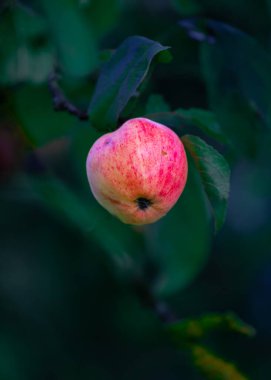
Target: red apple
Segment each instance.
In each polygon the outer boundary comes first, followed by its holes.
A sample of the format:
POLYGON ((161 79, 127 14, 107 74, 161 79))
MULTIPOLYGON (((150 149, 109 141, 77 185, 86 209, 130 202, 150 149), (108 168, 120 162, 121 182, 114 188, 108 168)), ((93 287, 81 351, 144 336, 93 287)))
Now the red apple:
POLYGON ((185 186, 187 178, 188 167, 186 154, 180 138, 170 129, 163 125, 145 118, 135 118, 124 123, 118 130, 104 135, 98 139, 90 149, 87 159, 87 173, 90 186, 95 198, 106 209, 125 223, 139 225, 155 222, 167 213, 177 201, 185 186))

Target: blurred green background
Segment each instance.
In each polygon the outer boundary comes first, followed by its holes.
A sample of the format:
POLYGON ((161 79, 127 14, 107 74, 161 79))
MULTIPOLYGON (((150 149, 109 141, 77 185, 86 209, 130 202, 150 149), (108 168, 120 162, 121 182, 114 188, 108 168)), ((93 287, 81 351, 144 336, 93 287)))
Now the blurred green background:
MULTIPOLYGON (((57 0, 52 2, 44 0, 3 0, 0 4, 0 213, 0 378, 4 380, 69 379, 98 379, 198 380, 203 378, 194 368, 188 355, 171 344, 157 315, 140 300, 134 286, 136 281, 144 281, 157 299, 167 303, 179 318, 195 318, 205 313, 233 311, 257 330, 256 336, 250 340, 230 332, 222 332, 208 336, 208 345, 221 356, 234 363, 251 379, 266 380, 271 376, 270 348, 271 328, 271 207, 270 136, 271 62, 270 55, 271 19, 271 2, 260 0, 57 0), (213 235, 213 223, 197 176, 192 169, 184 194, 176 206, 164 219, 152 226, 136 228, 121 224, 98 205, 91 195, 85 173, 85 159, 90 146, 104 132, 69 114, 55 111, 48 87, 48 77, 56 65, 61 74, 59 83, 68 98, 82 110, 88 108, 101 68, 126 38, 134 35, 140 35, 170 47, 168 56, 160 54, 153 59, 146 78, 119 116, 119 123, 130 117, 164 113, 180 109, 200 108, 213 111, 217 125, 221 125, 223 138, 207 136, 207 141, 225 155, 232 170, 229 202, 226 222, 217 234, 213 235), (189 19, 195 33, 194 17, 200 20, 212 19, 218 22, 196 35, 179 25, 181 20, 189 19), (216 42, 206 42, 206 35, 214 37, 216 42), (226 24, 237 29, 223 29, 226 24)), ((193 120, 187 127, 189 133, 205 136, 193 120)))

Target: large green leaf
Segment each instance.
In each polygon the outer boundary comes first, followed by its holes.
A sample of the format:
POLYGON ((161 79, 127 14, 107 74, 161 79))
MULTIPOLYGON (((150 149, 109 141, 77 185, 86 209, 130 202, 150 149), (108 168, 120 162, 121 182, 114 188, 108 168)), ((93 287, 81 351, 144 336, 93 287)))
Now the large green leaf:
POLYGON ((222 23, 212 21, 208 21, 206 25, 211 32, 213 43, 209 43, 205 42, 201 44, 201 60, 211 106, 215 112, 218 120, 224 130, 232 140, 236 147, 246 153, 253 154, 259 141, 259 132, 266 126, 270 127, 270 116, 271 79, 270 75, 271 67, 271 59, 268 53, 250 36, 234 28, 222 23))
POLYGON ((154 113, 147 113, 147 114, 143 116, 149 119, 160 123, 167 126, 173 130, 180 136, 184 135, 183 134, 188 132, 187 126, 188 128, 188 126, 184 118, 175 112, 158 112, 154 113))
POLYGON ((186 133, 191 132, 191 128, 195 128, 201 131, 208 136, 220 142, 224 143, 228 143, 228 140, 220 125, 217 121, 215 116, 213 112, 207 110, 196 108, 184 109, 180 108, 174 111, 170 112, 166 107, 167 105, 161 102, 159 98, 150 98, 147 104, 145 117, 150 119, 161 123, 173 129, 177 134, 181 136, 186 133))
POLYGON ((96 46, 96 42, 90 25, 82 9, 80 9, 80 3, 74 0, 60 0, 52 2, 45 0, 39 0, 39 1, 48 24, 48 28, 51 35, 52 40, 55 44, 60 62, 64 72, 71 76, 80 77, 90 74, 93 69, 95 69, 98 63, 98 54, 96 46))
POLYGON ((68 133, 75 124, 75 120, 71 115, 54 111, 49 92, 45 85, 39 86, 26 85, 18 88, 13 92, 13 100, 16 116, 23 131, 30 141, 35 146, 41 146, 56 138, 64 136, 68 133))
POLYGON ((154 290, 160 295, 169 295, 185 287, 192 281, 202 268, 208 257, 210 247, 211 233, 205 199, 198 174, 192 162, 189 159, 189 171, 188 180, 185 189, 178 202, 168 214, 158 222, 152 225, 147 228, 147 237, 149 240, 150 248, 155 262, 158 266, 158 275, 154 290))
POLYGON ((222 130, 220 125, 217 121, 214 113, 207 110, 197 108, 183 109, 180 108, 175 111, 175 113, 183 118, 185 122, 194 126, 201 130, 207 135, 219 141, 223 142, 227 141, 226 137, 222 130))
POLYGON ((185 135, 182 139, 186 149, 191 154, 202 180, 203 185, 211 205, 215 220, 215 226, 217 231, 223 225, 226 214, 229 192, 230 170, 227 162, 221 154, 197 136, 185 135))
POLYGON ((114 128, 119 116, 131 97, 136 95, 136 90, 147 74, 151 61, 159 53, 169 48, 164 46, 159 43, 143 37, 138 36, 134 36, 126 39, 119 47, 108 62, 104 66, 101 71, 94 94, 89 107, 89 113, 91 121, 97 129, 104 130, 108 130, 114 128))

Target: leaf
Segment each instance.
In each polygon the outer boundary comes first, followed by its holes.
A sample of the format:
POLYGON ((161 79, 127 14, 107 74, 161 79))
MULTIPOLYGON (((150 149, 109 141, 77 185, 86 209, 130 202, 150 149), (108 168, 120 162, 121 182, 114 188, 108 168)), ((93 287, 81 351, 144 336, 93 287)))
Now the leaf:
POLYGON ((261 132, 267 127, 271 127, 271 109, 270 105, 271 89, 271 79, 270 75, 271 67, 271 59, 268 53, 250 36, 228 25, 213 21, 207 21, 206 26, 211 33, 214 43, 201 43, 201 61, 211 107, 216 114, 219 123, 225 132, 231 139, 237 149, 241 149, 241 152, 251 155, 257 150, 260 143, 261 132))
POLYGON ((130 227, 122 223, 112 216, 99 205, 92 196, 90 190, 88 199, 78 194, 61 181, 47 176, 28 179, 29 191, 32 191, 35 197, 54 213, 60 217, 65 223, 70 223, 78 229, 87 240, 94 241, 108 254, 114 265, 114 269, 125 275, 134 270, 136 264, 136 260, 140 260, 140 254, 144 251, 142 237, 130 227))
POLYGON ((180 136, 189 131, 185 128, 187 127, 186 122, 184 118, 178 114, 174 112, 157 112, 155 113, 150 113, 143 116, 147 118, 160 123, 167 126, 173 130, 180 136))
POLYGON ((79 3, 74 0, 60 0, 53 2, 49 2, 46 0, 40 0, 43 12, 47 21, 52 40, 55 44, 62 68, 66 74, 76 77, 82 77, 90 74, 96 67, 98 63, 98 54, 95 40, 89 22, 80 8, 79 3))
POLYGON ((106 62, 101 71, 94 94, 89 107, 89 113, 91 121, 97 129, 106 130, 114 128, 117 122, 119 116, 131 97, 136 95, 136 90, 147 74, 152 59, 160 52, 169 49, 159 43, 140 36, 134 36, 126 39, 119 47, 108 62, 106 62))
POLYGON ((35 146, 41 146, 49 142, 54 139, 67 135, 75 124, 74 118, 70 115, 54 111, 49 92, 46 86, 38 86, 26 85, 13 91, 13 102, 17 118, 23 131, 30 141, 35 146))
POLYGON ((175 346, 179 349, 186 350, 190 355, 195 366, 206 379, 211 379, 215 380, 220 379, 225 379, 248 380, 233 364, 228 362, 221 358, 216 354, 212 352, 206 347, 201 345, 200 341, 207 338, 208 334, 216 330, 231 331, 250 337, 255 336, 255 330, 240 319, 233 313, 228 312, 223 314, 219 313, 210 313, 194 319, 183 319, 179 321, 167 324, 166 330, 175 346))
POLYGON ((170 107, 169 106, 164 99, 162 95, 158 94, 153 94, 149 96, 146 107, 146 111, 147 115, 149 113, 165 112, 169 112, 170 111, 170 107))
POLYGON ((255 334, 254 328, 244 322, 237 316, 233 313, 229 312, 224 314, 220 313, 210 313, 194 319, 183 319, 179 321, 172 323, 168 324, 166 328, 172 339, 176 345, 181 347, 188 341, 196 341, 203 338, 211 332, 215 330, 232 331, 252 338, 255 334))
POLYGON ((212 380, 248 380, 248 378, 241 373, 234 364, 228 362, 221 358, 216 354, 212 352, 207 348, 201 345, 193 345, 191 348, 191 355, 194 366, 198 369, 205 379, 212 380))
POLYGON ((189 161, 189 169, 188 180, 184 191, 177 203, 169 213, 157 223, 149 226, 146 230, 146 234, 153 257, 158 268, 158 272, 154 290, 159 295, 167 296, 174 293, 187 286, 195 277, 203 267, 208 257, 210 250, 210 242, 211 234, 206 206, 203 192, 198 174, 194 167, 193 162, 189 161))
POLYGON ((215 116, 212 112, 202 109, 193 108, 189 109, 181 109, 181 108, 171 112, 161 109, 159 109, 153 106, 151 110, 150 106, 147 110, 145 117, 150 119, 161 123, 171 128, 180 136, 187 133, 191 132, 191 127, 195 127, 203 132, 208 136, 220 142, 224 143, 228 143, 228 139, 217 121, 215 116))
POLYGON ((230 170, 227 162, 221 154, 219 153, 212 147, 198 137, 189 135, 185 135, 182 139, 186 149, 191 155, 199 172, 205 190, 213 211, 215 222, 216 231, 221 228, 225 219, 229 192, 230 170))
POLYGON ((85 169, 86 162, 86 158, 91 147, 94 143, 101 135, 94 129, 89 127, 88 122, 82 126, 74 129, 73 132, 71 143, 70 156, 72 164, 72 167, 77 177, 80 182, 80 187, 82 188, 84 187, 89 194, 89 185, 86 179, 86 167, 85 169))
POLYGON ((98 38, 102 37, 112 29, 114 28, 118 21, 122 4, 117 0, 92 0, 81 4, 81 6, 87 14, 87 17, 90 21, 93 27, 93 31, 98 38))
POLYGON ((175 112, 176 114, 181 116, 185 121, 185 122, 189 123, 203 131, 207 135, 219 141, 223 142, 227 142, 227 139, 221 128, 220 124, 217 121, 214 113, 203 109, 194 108, 186 109, 177 109, 175 112))

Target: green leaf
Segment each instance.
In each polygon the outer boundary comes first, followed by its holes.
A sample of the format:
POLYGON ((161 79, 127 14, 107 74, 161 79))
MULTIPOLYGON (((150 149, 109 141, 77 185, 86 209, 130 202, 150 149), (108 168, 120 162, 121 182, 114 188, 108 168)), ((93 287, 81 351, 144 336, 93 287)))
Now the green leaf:
POLYGON ((191 154, 202 180, 203 185, 212 208, 215 220, 215 224, 216 230, 220 229, 224 222, 226 214, 229 192, 230 170, 227 162, 222 155, 204 141, 198 137, 189 135, 185 135, 182 139, 186 149, 191 154))
POLYGON ((127 274, 135 269, 136 261, 140 259, 141 252, 144 252, 143 243, 143 237, 129 226, 122 223, 102 208, 96 201, 91 194, 90 189, 88 199, 67 186, 64 182, 44 175, 44 177, 28 178, 29 191, 32 191, 35 197, 40 201, 50 210, 61 218, 64 223, 70 223, 76 227, 87 240, 94 241, 107 253, 114 264, 114 270, 118 270, 122 274, 127 274))
MULTIPOLYGON (((170 112, 161 103, 160 110, 158 107, 160 102, 159 100, 157 108, 154 103, 151 103, 151 108, 147 103, 147 108, 145 117, 150 118, 150 119, 161 123, 173 129, 177 134, 181 136, 186 133, 190 133, 191 127, 195 127, 203 132, 208 136, 220 142, 224 143, 228 143, 228 140, 220 125, 217 121, 215 116, 212 112, 202 109, 193 108, 189 109, 178 109, 174 111, 170 112)), ((150 100, 153 102, 152 97, 150 100)))
POLYGON ((255 330, 240 319, 233 313, 228 312, 226 313, 211 313, 195 318, 184 319, 166 325, 166 330, 175 346, 179 349, 186 350, 190 355, 196 368, 200 371, 204 378, 216 380, 219 379, 226 379, 247 380, 235 366, 221 358, 200 343, 204 339, 212 332, 217 330, 224 331, 232 331, 252 338, 255 334, 255 330))
POLYGON ((178 114, 174 112, 155 112, 157 113, 152 113, 144 115, 144 117, 162 124, 167 126, 173 130, 179 135, 183 135, 183 134, 188 132, 186 128, 187 127, 185 119, 178 114))
POLYGON ((146 107, 146 111, 147 115, 149 113, 165 112, 169 112, 170 111, 170 107, 169 106, 164 99, 162 95, 158 94, 153 94, 149 96, 146 107))
POLYGON ((187 122, 203 131, 205 134, 219 141, 223 142, 227 142, 227 139, 221 128, 220 124, 217 121, 215 116, 212 112, 202 109, 195 108, 191 108, 186 110, 180 108, 175 111, 176 114, 179 115, 187 122))
POLYGON ((234 364, 227 361, 221 358, 216 354, 212 352, 207 348, 201 345, 192 345, 190 353, 193 363, 205 379, 210 380, 248 380, 248 378, 242 374, 239 370, 234 364))
POLYGON ((65 73, 68 75, 76 77, 82 77, 90 74, 96 67, 98 63, 98 54, 96 44, 90 24, 85 15, 78 2, 74 0, 60 0, 53 2, 49 2, 46 0, 39 0, 44 14, 48 24, 48 28, 51 33, 51 37, 56 47, 60 62, 65 73))
POLYGON ((172 323, 168 324, 166 328, 172 339, 176 345, 181 347, 188 341, 195 341, 203 338, 211 332, 217 330, 228 331, 232 331, 252 338, 255 334, 254 328, 242 321, 238 316, 231 312, 223 313, 210 313, 199 317, 195 319, 183 319, 179 321, 172 323))
POLYGON ((59 112, 57 112, 53 109, 52 102, 47 86, 38 86, 26 85, 13 91, 13 102, 17 118, 23 131, 30 141, 35 146, 41 146, 49 142, 54 139, 67 135, 75 124, 75 120, 71 115, 59 112))
POLYGON ((169 213, 158 222, 147 227, 147 236, 152 254, 158 269, 158 274, 155 286, 155 290, 158 295, 169 295, 176 292, 185 287, 191 282, 203 267, 208 257, 210 250, 210 242, 211 234, 204 194, 202 188, 198 174, 192 162, 189 159, 189 169, 188 180, 184 191, 177 203, 169 213))
POLYGON ((211 107, 216 114, 218 121, 223 129, 238 149, 247 154, 253 154, 256 150, 260 142, 260 133, 266 126, 270 127, 271 123, 270 113, 271 81, 270 73, 271 69, 271 59, 268 53, 250 36, 232 27, 222 23, 212 21, 208 21, 206 25, 212 34, 213 43, 201 43, 201 61, 211 107))
POLYGON ((106 62, 101 71, 94 94, 89 107, 90 120, 97 129, 104 130, 108 130, 115 127, 119 116, 131 97, 136 95, 136 90, 147 74, 152 59, 160 52, 169 49, 159 43, 140 36, 134 36, 126 39, 119 47, 108 62, 106 62))
POLYGON ((93 31, 98 38, 102 37, 112 29, 115 27, 118 21, 122 5, 118 0, 92 0, 84 3, 82 2, 81 6, 86 14, 91 23, 93 27, 93 31))
POLYGON ((89 185, 86 179, 86 159, 89 151, 91 147, 94 143, 101 135, 99 132, 94 129, 89 127, 88 122, 79 128, 74 128, 73 131, 71 142, 70 156, 72 164, 73 169, 77 177, 80 182, 80 188, 84 187, 89 193, 89 185))

